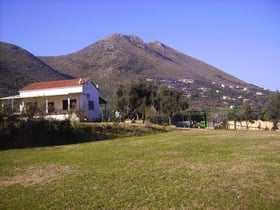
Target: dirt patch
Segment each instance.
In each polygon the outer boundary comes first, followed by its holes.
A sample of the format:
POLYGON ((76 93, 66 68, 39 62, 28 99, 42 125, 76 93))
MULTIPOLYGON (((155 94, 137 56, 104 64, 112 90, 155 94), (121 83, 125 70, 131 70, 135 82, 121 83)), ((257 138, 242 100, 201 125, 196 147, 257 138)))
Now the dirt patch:
POLYGON ((147 144, 147 141, 146 140, 142 140, 138 139, 139 140, 131 141, 127 142, 126 145, 131 146, 138 146, 147 144))
POLYGON ((203 173, 208 172, 211 170, 210 166, 206 164, 198 163, 196 164, 188 164, 187 167, 192 170, 197 171, 199 171, 203 173))
POLYGON ((265 172, 259 165, 249 161, 245 162, 237 162, 231 166, 230 165, 228 171, 233 174, 240 175, 245 175, 243 176, 250 175, 254 174, 256 177, 257 175, 261 177, 265 176, 265 172))
POLYGON ((255 145, 250 146, 249 145, 248 150, 260 151, 258 150, 269 150, 274 151, 279 149, 280 145, 280 141, 271 141, 266 143, 255 145))
POLYGON ((274 146, 280 147, 280 141, 271 141, 270 144, 274 146))
POLYGON ((26 187, 32 186, 35 185, 47 185, 52 183, 72 173, 73 173, 73 169, 71 167, 67 166, 51 165, 47 165, 49 166, 31 166, 23 168, 18 168, 14 169, 17 175, 11 176, 4 176, 0 177, 0 188, 7 187, 13 185, 20 185, 26 187))

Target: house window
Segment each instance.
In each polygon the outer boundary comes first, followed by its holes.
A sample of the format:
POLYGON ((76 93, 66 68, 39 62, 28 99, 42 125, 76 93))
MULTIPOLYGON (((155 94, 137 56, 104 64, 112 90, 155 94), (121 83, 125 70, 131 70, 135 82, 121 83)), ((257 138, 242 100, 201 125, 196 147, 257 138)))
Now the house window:
MULTIPOLYGON (((75 109, 77 106, 77 100, 75 99, 71 99, 70 102, 70 109, 75 109)), ((63 100, 62 103, 63 110, 68 110, 68 100, 63 100)))
POLYGON ((68 100, 63 100, 63 110, 68 110, 68 100))
POLYGON ((90 101, 90 99, 88 102, 88 106, 89 110, 94 110, 94 101, 90 101))
POLYGON ((54 102, 48 102, 48 113, 54 112, 54 102))

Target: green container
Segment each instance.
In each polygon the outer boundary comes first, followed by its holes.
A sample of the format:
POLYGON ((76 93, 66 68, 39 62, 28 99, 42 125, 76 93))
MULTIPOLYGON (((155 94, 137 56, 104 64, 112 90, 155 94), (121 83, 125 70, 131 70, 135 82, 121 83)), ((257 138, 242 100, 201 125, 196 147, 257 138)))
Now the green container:
POLYGON ((200 128, 204 128, 202 129, 206 128, 207 124, 206 121, 200 121, 200 125, 199 123, 200 128))

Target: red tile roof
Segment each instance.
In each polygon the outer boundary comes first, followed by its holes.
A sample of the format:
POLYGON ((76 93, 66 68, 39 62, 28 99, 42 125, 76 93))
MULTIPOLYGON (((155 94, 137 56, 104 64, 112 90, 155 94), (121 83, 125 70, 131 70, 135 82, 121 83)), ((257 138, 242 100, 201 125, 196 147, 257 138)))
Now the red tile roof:
POLYGON ((78 78, 80 79, 62 80, 52 81, 42 82, 32 83, 22 88, 20 91, 32 90, 45 89, 53 88, 64 87, 68 87, 79 86, 83 85, 91 79, 89 78, 78 78))

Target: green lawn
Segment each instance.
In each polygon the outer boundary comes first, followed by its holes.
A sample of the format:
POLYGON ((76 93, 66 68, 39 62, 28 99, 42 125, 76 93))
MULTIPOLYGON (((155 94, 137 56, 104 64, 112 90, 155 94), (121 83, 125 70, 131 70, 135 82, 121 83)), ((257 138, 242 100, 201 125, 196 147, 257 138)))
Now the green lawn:
POLYGON ((122 138, 74 145, 26 149, 0 151, 0 209, 280 209, 280 132, 197 130, 190 130, 178 129, 166 133, 152 134, 146 136, 122 138))

